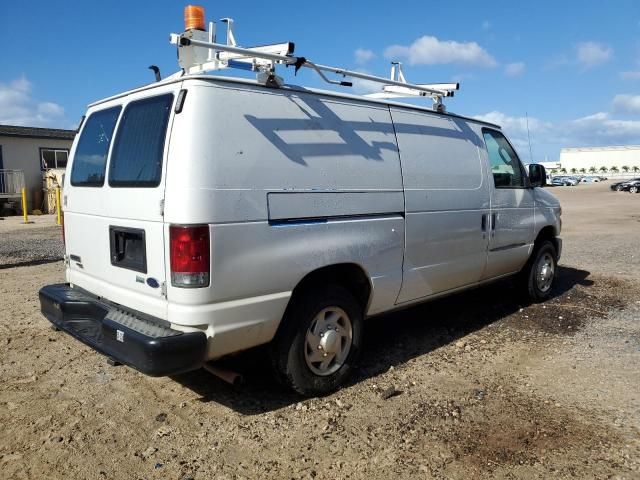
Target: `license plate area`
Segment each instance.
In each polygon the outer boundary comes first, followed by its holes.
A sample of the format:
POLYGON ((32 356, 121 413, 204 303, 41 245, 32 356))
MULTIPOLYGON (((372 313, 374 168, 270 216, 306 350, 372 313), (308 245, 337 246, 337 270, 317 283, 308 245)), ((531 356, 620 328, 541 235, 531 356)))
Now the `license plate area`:
POLYGON ((141 229, 113 226, 109 226, 110 244, 110 252, 111 264, 114 266, 131 270, 147 274, 145 231, 141 229))

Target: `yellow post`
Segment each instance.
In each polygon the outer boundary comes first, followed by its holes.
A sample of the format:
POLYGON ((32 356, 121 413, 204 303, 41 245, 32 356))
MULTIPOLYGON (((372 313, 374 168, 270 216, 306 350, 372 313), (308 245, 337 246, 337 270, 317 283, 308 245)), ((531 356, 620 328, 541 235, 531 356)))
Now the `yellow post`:
POLYGON ((61 189, 60 187, 56 187, 56 205, 57 221, 57 225, 61 225, 62 224, 61 217, 61 189))
POLYGON ((28 218, 28 212, 27 199, 26 188, 23 187, 21 190, 22 200, 22 205, 24 222, 22 223, 29 223, 28 218))

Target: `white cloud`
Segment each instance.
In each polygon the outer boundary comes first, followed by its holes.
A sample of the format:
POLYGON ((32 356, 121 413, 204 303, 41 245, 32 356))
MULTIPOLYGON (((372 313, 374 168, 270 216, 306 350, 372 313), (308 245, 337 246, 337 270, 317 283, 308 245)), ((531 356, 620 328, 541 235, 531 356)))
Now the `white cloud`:
POLYGON ((505 68, 505 74, 510 77, 516 77, 520 76, 524 73, 525 69, 525 63, 523 62, 514 62, 516 63, 511 63, 506 65, 505 68))
POLYGON ((374 52, 368 49, 357 48, 354 53, 355 60, 357 64, 362 65, 372 60, 375 56, 374 52))
POLYGON ((493 67, 497 65, 496 60, 484 49, 475 42, 458 42, 449 40, 443 41, 433 36, 422 36, 409 46, 397 45, 388 46, 384 53, 385 57, 391 59, 407 59, 411 65, 423 65, 446 64, 450 63, 474 65, 484 67, 493 67))
POLYGON ((40 102, 32 96, 32 85, 24 76, 8 83, 0 83, 0 124, 28 126, 51 127, 64 128, 68 123, 65 118, 63 107, 53 102, 40 102))
POLYGON ((612 118, 610 113, 604 112, 598 112, 598 113, 577 119, 568 123, 568 133, 571 137, 575 138, 578 144, 604 145, 621 144, 636 144, 640 143, 640 121, 634 120, 623 120, 612 118))
POLYGON ((640 95, 620 94, 615 96, 612 102, 612 108, 614 112, 628 113, 633 114, 640 114, 640 95))
POLYGON ((624 72, 620 72, 620 77, 625 80, 640 80, 640 71, 628 71, 624 72))
MULTIPOLYGON (((534 152, 542 146, 548 151, 551 145, 557 148, 564 147, 591 146, 602 145, 640 144, 640 120, 625 120, 612 117, 611 113, 605 112, 599 112, 594 114, 563 122, 551 122, 543 121, 534 117, 529 117, 529 129, 534 152)), ((498 111, 493 111, 486 114, 474 116, 475 118, 502 126, 503 130, 517 149, 521 152, 526 152, 528 148, 527 123, 526 117, 514 117, 498 111)), ((523 158, 528 158, 527 152, 523 158)))
POLYGON ((579 63, 588 68, 597 66, 605 63, 610 60, 613 55, 613 52, 612 48, 606 45, 591 41, 584 42, 577 45, 577 59, 579 63))
MULTIPOLYGON (((498 111, 493 111, 486 114, 480 115, 476 115, 474 118, 498 125, 503 127, 504 130, 514 135, 527 135, 527 117, 513 117, 498 111)), ((553 125, 549 122, 544 122, 534 117, 529 117, 528 120, 529 132, 542 132, 552 129, 553 125)))
MULTIPOLYGON (((382 86, 380 83, 362 79, 356 78, 352 78, 348 80, 351 81, 353 85, 353 94, 365 95, 367 94, 381 92, 382 86)), ((363 69, 359 69, 358 72, 361 73, 371 75, 371 72, 363 69)))

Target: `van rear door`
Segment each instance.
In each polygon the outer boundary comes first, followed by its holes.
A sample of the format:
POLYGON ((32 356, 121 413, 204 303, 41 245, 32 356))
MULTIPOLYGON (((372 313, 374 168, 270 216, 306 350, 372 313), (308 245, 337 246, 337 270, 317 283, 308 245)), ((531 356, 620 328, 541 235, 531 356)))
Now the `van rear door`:
POLYGON ((165 185, 165 167, 172 120, 172 108, 181 84, 171 84, 128 95, 91 108, 72 153, 71 172, 65 186, 65 212, 66 252, 69 260, 68 279, 71 283, 109 300, 160 318, 166 318, 166 299, 163 290, 165 280, 165 243, 163 212, 165 185))

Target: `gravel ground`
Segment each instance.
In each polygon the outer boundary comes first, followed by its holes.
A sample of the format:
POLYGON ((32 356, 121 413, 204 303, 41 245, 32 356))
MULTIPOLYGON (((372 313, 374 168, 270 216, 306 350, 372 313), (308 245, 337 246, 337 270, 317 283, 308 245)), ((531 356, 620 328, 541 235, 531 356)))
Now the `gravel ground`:
POLYGON ((0 269, 17 266, 24 266, 55 262, 61 260, 64 254, 64 248, 61 238, 60 227, 55 226, 55 216, 51 215, 30 217, 31 224, 23 224, 23 217, 4 217, 0 224, 0 269))
MULTIPOLYGON (((0 478, 118 478, 227 479, 272 478, 303 479, 332 478, 366 479, 497 478, 640 478, 640 289, 639 270, 640 196, 608 192, 606 183, 553 189, 563 202, 565 232, 561 276, 550 301, 537 305, 519 305, 511 283, 504 282, 368 321, 365 351, 351 384, 326 398, 303 399, 281 390, 270 377, 263 352, 258 349, 229 360, 226 365, 245 374, 245 385, 235 389, 201 370, 171 378, 150 378, 124 367, 110 368, 102 357, 63 333, 52 332, 38 310, 37 290, 42 285, 63 280, 62 262, 0 270, 0 383, 0 478)), ((58 237, 54 227, 48 227, 52 240, 58 237)))

